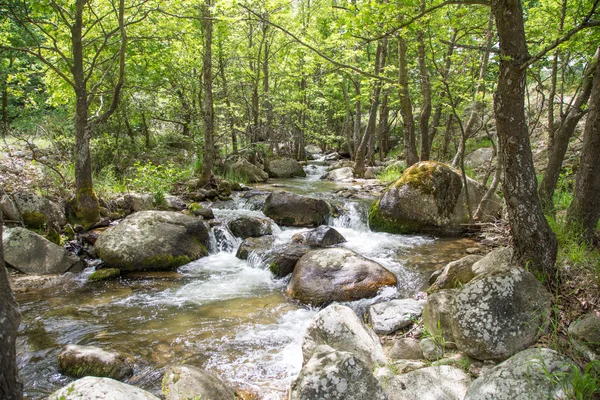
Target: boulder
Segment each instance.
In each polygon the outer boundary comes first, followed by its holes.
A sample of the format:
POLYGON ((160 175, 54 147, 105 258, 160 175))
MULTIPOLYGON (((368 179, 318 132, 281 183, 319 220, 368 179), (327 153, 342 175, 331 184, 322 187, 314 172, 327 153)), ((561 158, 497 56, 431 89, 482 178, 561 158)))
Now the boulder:
POLYGON ((202 207, 196 203, 195 202, 196 206, 192 207, 191 212, 193 215, 201 217, 206 220, 210 220, 215 218, 214 213, 212 209, 207 207, 202 207))
POLYGON ((471 382, 471 378, 460 369, 446 365, 423 368, 403 374, 394 376, 388 380, 388 384, 385 388, 389 400, 463 400, 471 382))
POLYGON ((444 352, 442 348, 436 341, 431 338, 423 338, 419 343, 422 355, 426 360, 430 361, 434 361, 439 360, 444 356, 444 352))
POLYGON ((379 264, 366 258, 351 250, 340 248, 323 249, 313 250, 304 255, 297 263, 287 290, 288 295, 306 304, 317 306, 323 306, 336 301, 350 301, 376 296, 380 289, 387 286, 393 286, 397 284, 396 276, 379 264))
POLYGON ((229 169, 232 174, 239 176, 245 179, 249 182, 264 182, 268 180, 269 176, 266 172, 254 165, 244 158, 240 156, 236 161, 229 165, 229 169))
POLYGON ((318 154, 322 153, 322 149, 318 146, 313 144, 310 144, 305 146, 305 152, 312 154, 318 154))
POLYGON ((593 349, 597 351, 600 347, 600 317, 597 312, 591 312, 570 325, 568 331, 571 337, 588 345, 593 349))
POLYGON ((154 200, 152 195, 148 194, 128 193, 121 197, 116 200, 117 205, 120 209, 125 210, 129 212, 136 212, 150 210, 154 209, 154 200))
POLYGON ((58 390, 49 396, 48 400, 114 400, 121 399, 134 400, 159 400, 159 398, 146 391, 130 385, 108 378, 93 377, 89 376, 75 381, 58 390))
POLYGON ((67 223, 64 208, 57 204, 45 198, 32 193, 24 192, 17 192, 10 195, 4 195, 0 201, 0 205, 4 214, 6 220, 22 221, 26 227, 37 229, 46 227, 58 231, 67 223))
POLYGON ((463 400, 515 400, 564 399, 569 398, 566 393, 571 384, 569 373, 578 367, 569 359, 550 349, 544 348, 533 348, 522 351, 495 367, 489 372, 476 379, 467 392, 463 400))
POLYGON ((239 247, 236 254, 236 257, 245 261, 251 253, 254 252, 260 255, 264 255, 271 247, 275 239, 272 235, 266 235, 259 237, 251 237, 244 240, 239 247))
POLYGON ((302 166, 296 160, 289 158, 278 158, 280 159, 271 160, 266 164, 265 168, 270 178, 284 178, 301 177, 305 177, 306 174, 302 166))
POLYGON ((368 312, 368 319, 375 332, 379 334, 389 334, 412 324, 412 322, 420 317, 425 304, 424 300, 402 299, 399 299, 375 304, 369 307, 368 312))
POLYGON ((271 223, 268 219, 248 216, 242 216, 228 222, 228 227, 234 236, 244 239, 251 237, 258 237, 272 234, 272 228, 271 223))
POLYGON ((171 195, 168 195, 164 196, 165 206, 170 210, 176 211, 180 211, 184 210, 187 206, 185 202, 183 200, 176 196, 171 195))
POLYGON ((262 210, 264 214, 274 220, 277 224, 285 226, 311 226, 316 227, 327 223, 332 211, 330 204, 325 201, 283 191, 275 191, 268 196, 262 210))
POLYGON ((132 365, 126 361, 125 357, 114 351, 108 351, 92 346, 68 345, 63 348, 58 356, 58 364, 60 372, 71 377, 80 378, 86 376, 105 377, 117 380, 125 380, 133 375, 134 370, 132 365))
POLYGON ((432 292, 441 289, 450 289, 467 283, 475 277, 475 274, 472 269, 474 263, 482 259, 482 257, 477 255, 469 255, 458 260, 453 261, 446 265, 438 275, 429 291, 432 292))
POLYGON ((284 277, 293 272, 295 266, 299 259, 311 250, 311 247, 293 243, 282 248, 274 250, 273 258, 270 264, 270 269, 272 273, 278 277, 284 277))
POLYGON ((119 224, 109 229, 98 238, 94 247, 100 257, 108 268, 118 268, 125 271, 140 270, 160 270, 176 268, 208 254, 209 236, 207 227, 203 221, 194 217, 170 211, 143 211, 130 215, 119 224))
POLYGON ((355 165, 355 162, 350 160, 341 160, 334 163, 330 166, 328 167, 327 171, 329 172, 337 169, 344 168, 349 168, 353 169, 355 165))
POLYGON ((328 172, 322 177, 322 179, 334 181, 341 181, 351 179, 355 178, 354 177, 353 169, 349 167, 344 167, 336 169, 335 169, 328 172))
POLYGON ((4 260, 11 267, 23 273, 34 275, 61 274, 68 271, 75 272, 79 272, 83 267, 81 261, 75 256, 67 251, 62 247, 55 244, 43 237, 33 232, 21 227, 16 227, 12 228, 6 228, 3 232, 2 238, 4 250, 4 260))
POLYGON ((425 328, 435 337, 442 341, 446 347, 452 348, 455 347, 451 321, 452 321, 452 303, 457 290, 451 290, 441 290, 428 296, 423 310, 422 317, 425 328))
POLYGON ((530 272, 514 266, 511 270, 485 274, 476 278, 456 292, 451 305, 451 320, 452 332, 457 348, 471 357, 481 360, 491 359, 503 360, 536 342, 549 318, 551 299, 545 288, 530 272))
POLYGON ((395 360, 419 360, 423 359, 423 356, 419 340, 412 338, 407 337, 405 338, 397 338, 389 354, 389 358, 395 360))
POLYGON ((353 310, 348 307, 338 304, 332 304, 316 314, 308 325, 303 339, 302 350, 304 363, 307 363, 319 345, 326 345, 336 350, 349 352, 357 356, 367 366, 385 365, 387 361, 377 335, 359 319, 353 310))
POLYGON ((340 153, 334 152, 326 155, 325 155, 324 159, 327 161, 336 161, 340 159, 341 157, 340 153))
POLYGON ((465 157, 464 161, 465 167, 473 169, 488 168, 489 162, 493 159, 494 155, 494 148, 479 148, 470 153, 465 157))
MULTIPOLYGON (((369 223, 372 230, 385 232, 409 234, 416 233, 427 233, 441 235, 454 235, 462 233, 464 229, 463 225, 470 222, 467 210, 466 194, 460 173, 447 165, 441 163, 428 161, 415 164, 406 170, 399 179, 386 190, 379 200, 373 203, 369 211, 369 223)), ((477 182, 468 178, 467 182, 471 209, 475 208, 486 192, 486 188, 477 182)), ((497 195, 485 205, 482 221, 493 219, 501 209, 501 201, 497 195)))
POLYGON ((324 225, 318 227, 309 231, 297 233, 292 237, 292 241, 299 244, 316 247, 329 247, 346 242, 346 240, 338 231, 331 227, 324 225))
POLYGON ((512 247, 507 247, 505 248, 499 248, 492 251, 485 256, 480 260, 474 263, 471 268, 473 272, 476 276, 483 275, 487 273, 506 271, 511 270, 513 267, 512 261, 513 251, 512 247))
POLYGON ((93 282, 109 280, 120 277, 121 270, 114 268, 104 268, 95 271, 88 276, 88 281, 93 282))
POLYGON ((172 366, 167 369, 163 377, 162 384, 162 391, 166 400, 206 399, 217 400, 230 400, 235 398, 234 391, 213 375, 203 370, 193 366, 182 365, 180 366, 172 366))
POLYGON ((349 352, 336 350, 328 346, 324 345, 316 348, 312 356, 303 367, 290 389, 289 400, 320 400, 324 399, 337 400, 388 400, 386 394, 371 372, 371 368, 355 355, 349 352))

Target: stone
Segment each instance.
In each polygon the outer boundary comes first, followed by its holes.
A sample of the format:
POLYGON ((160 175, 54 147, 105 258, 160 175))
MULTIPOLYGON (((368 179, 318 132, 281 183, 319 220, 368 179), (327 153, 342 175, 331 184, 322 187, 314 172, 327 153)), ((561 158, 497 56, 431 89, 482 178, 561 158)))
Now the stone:
POLYGON ((474 263, 471 268, 475 275, 481 275, 492 272, 496 272, 507 271, 513 268, 512 260, 513 252, 512 247, 508 247, 504 248, 499 248, 492 251, 485 256, 480 260, 474 263))
MULTIPOLYGON (((372 230, 386 232, 407 234, 424 233, 449 236, 461 234, 464 230, 464 225, 470 223, 470 219, 466 209, 466 194, 460 172, 442 163, 428 161, 417 163, 406 170, 399 179, 386 190, 379 200, 373 203, 369 211, 369 224, 372 230)), ((475 208, 486 192, 486 187, 468 177, 467 182, 471 208, 475 208)), ((501 202, 499 197, 495 195, 492 199, 485 204, 482 221, 488 221, 494 219, 501 210, 501 202)))
POLYGON ((303 337, 302 350, 303 358, 305 365, 320 345, 327 345, 336 350, 349 352, 355 355, 368 366, 385 365, 387 361, 378 337, 373 331, 360 320, 353 310, 348 307, 338 304, 332 304, 316 314, 309 324, 303 337))
POLYGON ((244 158, 240 156, 236 161, 229 165, 229 169, 233 174, 241 177, 252 183, 261 182, 266 182, 269 177, 268 173, 259 168, 244 158))
POLYGON ((192 213, 196 216, 199 216, 206 220, 211 220, 215 218, 213 210, 209 208, 205 207, 198 207, 200 208, 195 208, 192 213))
POLYGON ((63 247, 59 246, 36 233, 20 227, 5 228, 3 232, 2 238, 4 250, 4 260, 11 267, 25 274, 36 275, 62 274, 68 271, 75 272, 79 272, 83 267, 81 261, 74 255, 66 251, 63 247))
POLYGON ((91 282, 110 280, 119 277, 121 272, 119 269, 113 268, 104 268, 95 271, 88 276, 88 281, 91 282))
POLYGON ((275 240, 275 238, 271 235, 267 235, 259 237, 251 237, 244 240, 239 247, 236 254, 236 257, 243 260, 247 260, 249 255, 254 252, 260 255, 264 255, 270 248, 275 240))
POLYGON ((227 386, 219 379, 213 375, 197 367, 184 365, 172 366, 167 369, 163 377, 162 384, 162 390, 165 400, 209 399, 214 400, 230 400, 235 398, 235 394, 233 390, 227 386))
POLYGON ((389 354, 389 358, 395 360, 403 359, 404 360, 419 360, 423 359, 423 356, 419 340, 412 338, 397 338, 389 354))
POLYGON ((341 168, 335 169, 328 172, 322 177, 322 179, 334 181, 338 181, 349 180, 354 178, 354 173, 352 167, 343 167, 341 168))
POLYGON ((419 343, 423 357, 429 361, 433 361, 438 360, 442 358, 444 354, 444 352, 442 348, 436 341, 431 338, 424 338, 419 343))
POLYGON ((371 368, 353 354, 349 352, 336 350, 328 346, 324 345, 316 348, 312 356, 305 364, 290 389, 289 400, 320 400, 324 399, 335 400, 387 400, 386 393, 372 373, 371 368))
POLYGON ((531 273, 518 267, 514 267, 510 270, 486 274, 476 278, 457 291, 451 306, 451 320, 452 332, 457 348, 471 357, 481 360, 491 359, 498 360, 505 359, 535 343, 549 319, 551 299, 545 288, 531 273))
POLYGON ((346 240, 338 231, 331 227, 324 225, 318 227, 309 231, 297 233, 292 237, 292 241, 299 244, 316 247, 329 247, 346 242, 346 240))
POLYGON ((77 378, 88 376, 104 377, 119 380, 125 380, 133 375, 133 366, 123 356, 116 352, 112 351, 108 351, 92 346, 68 345, 63 348, 58 356, 58 364, 60 372, 66 375, 77 378))
POLYGON ((207 255, 209 242, 208 228, 201 219, 171 211, 143 211, 130 215, 119 224, 110 228, 98 238, 94 247, 100 257, 108 268, 117 268, 125 271, 144 270, 163 270, 175 268, 207 255))
POLYGON ((444 365, 424 368, 403 374, 394 376, 389 379, 385 389, 388 396, 389 400, 463 400, 471 382, 471 378, 460 369, 444 365))
POLYGON ((384 170, 383 167, 367 167, 364 174, 364 178, 367 179, 376 179, 378 174, 379 174, 384 170))
POLYGON ((270 264, 270 270, 276 277, 284 277, 292 273, 298 260, 311 250, 311 247, 292 243, 282 248, 274 250, 273 259, 270 264))
POLYGON ((118 400, 122 399, 133 400, 159 400, 159 398, 146 391, 130 385, 108 378, 93 377, 89 376, 77 380, 56 391, 49 396, 48 400, 118 400))
POLYGON ((593 349, 597 350, 600 349, 600 315, 596 312, 591 312, 574 322, 570 325, 568 331, 572 338, 588 345, 593 349))
POLYGON ((339 153, 335 152, 325 155, 324 159, 327 161, 336 161, 340 159, 341 157, 339 153))
POLYGON ((431 288, 428 290, 431 292, 441 289, 451 289, 467 283, 475 277, 475 274, 472 269, 474 263, 482 259, 482 257, 477 255, 469 255, 458 260, 448 263, 437 277, 431 288))
POLYGON ((176 196, 170 195, 165 195, 164 198, 165 203, 167 208, 170 210, 176 211, 180 211, 184 210, 187 206, 185 202, 183 200, 176 196))
POLYGON ((278 159, 270 160, 265 166, 266 171, 270 178, 284 178, 303 177, 307 176, 302 166, 296 160, 289 158, 280 158, 278 159))
POLYGON ((129 212, 136 212, 150 210, 154 209, 154 203, 153 196, 149 194, 129 193, 121 197, 116 200, 117 205, 120 209, 125 210, 129 212))
POLYGON ((4 212, 5 220, 22 221, 26 227, 37 229, 47 228, 59 231, 67 222, 66 215, 63 207, 45 198, 32 193, 24 192, 16 192, 11 195, 4 195, 0 201, 0 206, 4 212))
POLYGON ((272 234, 272 228, 271 223, 268 219, 248 216, 242 216, 232 220, 228 223, 228 227, 234 236, 244 239, 251 237, 258 237, 272 234))
POLYGON ((569 359, 550 349, 544 348, 532 348, 520 352, 495 367, 475 380, 467 392, 463 400, 513 400, 568 399, 567 392, 571 385, 570 374, 578 366, 569 359))
POLYGON ((375 332, 379 334, 389 334, 412 324, 412 322, 420 317, 425 304, 424 300, 402 299, 398 299, 371 305, 368 310, 368 319, 375 332))
POLYGON ((100 235, 106 231, 107 227, 102 227, 100 228, 96 228, 86 232, 81 235, 81 238, 87 242, 93 245, 94 245, 97 240, 100 236, 100 235))
POLYGON ((332 212, 332 208, 328 202, 322 200, 283 191, 274 191, 266 199, 262 210, 264 214, 272 219, 279 225, 287 226, 314 227, 327 224, 332 212))
POLYGON ((379 264, 360 255, 352 250, 341 248, 328 248, 324 249, 313 250, 304 255, 297 263, 287 288, 287 295, 305 304, 316 306, 324 306, 336 301, 352 301, 364 298, 370 298, 376 296, 381 288, 388 286, 394 286, 398 283, 396 276, 379 264))
POLYGON ((330 172, 337 169, 344 168, 349 168, 353 169, 355 165, 355 162, 350 160, 339 160, 328 167, 327 171, 330 172))
POLYGON ((455 347, 451 321, 452 321, 452 303, 457 290, 445 289, 447 290, 441 290, 428 296, 423 310, 422 317, 425 328, 435 337, 444 342, 445 347, 450 348, 455 347))
POLYGON ((322 153, 322 149, 318 146, 313 144, 310 144, 305 146, 305 152, 312 154, 320 154, 322 153))
POLYGON ((465 167, 473 169, 488 168, 490 162, 494 157, 494 148, 479 148, 470 153, 465 157, 464 161, 465 167))

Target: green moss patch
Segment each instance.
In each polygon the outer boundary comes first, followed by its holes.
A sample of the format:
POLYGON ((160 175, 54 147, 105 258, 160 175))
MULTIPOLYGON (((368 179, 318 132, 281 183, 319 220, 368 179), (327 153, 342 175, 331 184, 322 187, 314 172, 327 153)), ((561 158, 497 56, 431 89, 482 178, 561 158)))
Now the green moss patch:
POLYGON ((101 269, 94 272, 88 277, 88 281, 92 282, 97 281, 101 281, 108 280, 116 278, 120 276, 120 270, 116 268, 104 268, 106 269, 101 269))
POLYGON ((192 261, 187 255, 176 256, 163 254, 146 258, 141 262, 145 269, 169 269, 176 268, 192 261))
POLYGON ((384 232, 396 234, 409 234, 419 232, 422 226, 418 222, 412 221, 400 221, 391 217, 387 217, 381 212, 379 204, 380 200, 376 200, 371 206, 368 213, 369 227, 374 231, 384 232))
POLYGON ((23 221, 26 226, 32 228, 39 229, 43 228, 46 223, 47 223, 47 219, 45 215, 39 212, 35 211, 24 211, 23 214, 23 221))

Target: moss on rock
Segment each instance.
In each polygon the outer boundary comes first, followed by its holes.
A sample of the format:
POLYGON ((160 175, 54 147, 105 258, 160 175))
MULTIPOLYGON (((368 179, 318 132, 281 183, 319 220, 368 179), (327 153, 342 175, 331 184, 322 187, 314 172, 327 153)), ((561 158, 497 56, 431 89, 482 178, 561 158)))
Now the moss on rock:
POLYGON ((36 229, 41 229, 46 225, 47 221, 47 217, 40 212, 34 211, 25 211, 22 215, 25 226, 36 229))
POLYGON ((141 263, 148 269, 156 270, 157 269, 169 269, 176 268, 191 262, 191 259, 187 256, 184 255, 176 256, 164 254, 154 256, 145 258, 141 263))
POLYGON ((88 281, 92 282, 96 281, 100 281, 109 280, 120 276, 120 269, 114 268, 104 268, 106 269, 101 269, 94 272, 88 277, 88 281))

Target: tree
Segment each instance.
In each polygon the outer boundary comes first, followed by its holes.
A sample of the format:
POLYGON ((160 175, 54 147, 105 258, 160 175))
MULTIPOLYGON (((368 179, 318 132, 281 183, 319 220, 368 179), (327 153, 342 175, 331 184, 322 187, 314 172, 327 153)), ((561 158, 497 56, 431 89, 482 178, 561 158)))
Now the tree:
POLYGON ((22 398, 22 384, 19 379, 16 358, 15 342, 20 321, 20 316, 16 302, 9 284, 4 258, 2 238, 3 223, 3 213, 0 209, 0 322, 0 360, 0 398, 8 400, 17 400, 22 398))
POLYGON ((202 180, 206 183, 210 182, 213 177, 214 149, 213 136, 214 138, 214 116, 212 74, 212 31, 211 0, 205 0, 203 11, 204 50, 203 59, 204 104, 204 111, 203 115, 204 125, 204 150, 202 172, 202 180))

